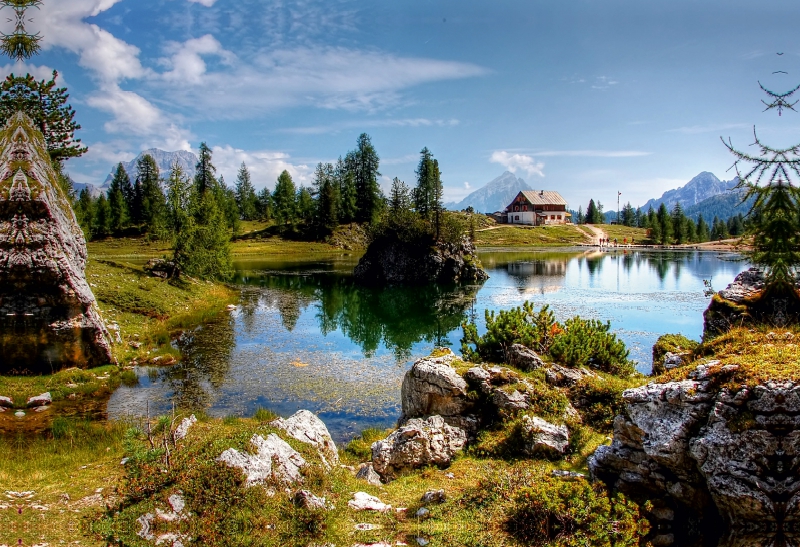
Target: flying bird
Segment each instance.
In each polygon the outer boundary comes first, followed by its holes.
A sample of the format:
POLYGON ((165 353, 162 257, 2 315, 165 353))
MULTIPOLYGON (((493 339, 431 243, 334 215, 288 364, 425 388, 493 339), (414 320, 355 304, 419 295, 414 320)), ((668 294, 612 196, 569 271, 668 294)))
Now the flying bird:
POLYGON ((780 56, 781 56, 785 53, 781 52, 777 52, 776 54, 780 56))
POLYGON ((788 73, 784 71, 774 71, 773 74, 781 73, 789 75, 788 74, 788 73))

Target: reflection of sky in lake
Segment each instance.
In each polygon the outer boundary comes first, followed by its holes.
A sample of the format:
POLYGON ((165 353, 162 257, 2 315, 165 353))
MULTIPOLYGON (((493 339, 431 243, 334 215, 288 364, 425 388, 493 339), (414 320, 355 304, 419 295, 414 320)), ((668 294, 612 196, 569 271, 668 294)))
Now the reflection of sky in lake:
POLYGON ((399 414, 401 378, 414 359, 429 353, 435 345, 450 345, 458 352, 461 322, 472 314, 482 329, 484 310, 507 309, 529 299, 538 307, 548 303, 561 321, 575 315, 612 321, 612 329, 626 342, 641 371, 649 372, 651 347, 660 334, 678 332, 699 340, 702 330, 702 313, 709 300, 703 296, 703 279, 711 279, 717 289, 726 286, 746 265, 699 253, 574 254, 499 252, 480 255, 491 278, 481 287, 390 289, 381 291, 356 287, 349 276, 356 261, 351 257, 312 262, 250 262, 239 265, 238 282, 244 285, 241 303, 233 313, 187 334, 179 341, 185 360, 177 366, 163 369, 140 369, 140 387, 121 387, 109 402, 109 415, 143 414, 148 400, 151 414, 169 411, 173 401, 180 407, 205 407, 211 415, 252 414, 260 405, 287 415, 303 407, 319 413, 337 439, 346 439, 366 427, 390 427, 399 414))

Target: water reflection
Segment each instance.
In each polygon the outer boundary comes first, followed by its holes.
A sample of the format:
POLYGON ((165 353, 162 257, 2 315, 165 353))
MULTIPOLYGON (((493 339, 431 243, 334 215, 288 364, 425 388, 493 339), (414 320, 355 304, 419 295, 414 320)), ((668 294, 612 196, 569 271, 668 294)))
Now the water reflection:
POLYGON ((537 307, 547 303, 561 321, 575 315, 611 321, 614 332, 627 344, 640 372, 650 372, 651 347, 661 333, 679 333, 698 340, 702 332, 702 313, 709 301, 703 294, 703 279, 709 279, 720 289, 747 265, 708 253, 593 252, 585 253, 492 252, 479 255, 491 278, 482 286, 435 286, 381 290, 358 287, 351 280, 355 257, 299 262, 238 263, 236 282, 242 286, 242 298, 235 312, 187 334, 176 343, 186 358, 172 369, 140 370, 140 386, 119 388, 109 403, 109 416, 144 413, 149 400, 152 412, 168 411, 173 401, 179 406, 207 408, 212 415, 250 414, 260 405, 288 414, 305 407, 320 414, 338 440, 367 427, 390 427, 400 413, 400 383, 412 360, 429 353, 435 345, 449 345, 458 351, 461 322, 472 315, 482 331, 484 311, 506 309, 531 299, 537 307))

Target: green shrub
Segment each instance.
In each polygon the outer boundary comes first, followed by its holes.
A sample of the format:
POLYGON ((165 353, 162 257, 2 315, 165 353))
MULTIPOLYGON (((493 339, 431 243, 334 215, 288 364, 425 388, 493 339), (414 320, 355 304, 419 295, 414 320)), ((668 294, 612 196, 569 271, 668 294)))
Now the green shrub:
POLYGON ((666 370, 663 364, 664 355, 668 352, 675 353, 688 352, 692 354, 699 344, 699 343, 679 334, 665 334, 658 338, 652 350, 653 361, 652 362, 652 375, 663 374, 666 370))
POLYGON ((381 440, 388 436, 389 431, 375 428, 366 428, 360 435, 349 442, 345 448, 345 453, 355 458, 360 462, 371 461, 372 457, 371 446, 375 441, 381 440))
POLYGON ((550 348, 550 354, 554 360, 568 366, 574 367, 587 366, 618 375, 631 375, 635 370, 633 365, 628 359, 629 352, 622 341, 617 339, 616 335, 610 332, 610 322, 604 323, 598 320, 592 319, 587 320, 579 317, 575 317, 564 322, 563 330, 555 339, 550 348))
POLYGON ((593 485, 584 480, 564 480, 544 475, 536 484, 521 489, 516 497, 505 524, 506 530, 526 545, 570 546, 637 546, 644 527, 641 523, 638 506, 621 495, 610 496, 603 487, 597 484, 593 485))
POLYGON ((603 378, 595 377, 586 377, 570 389, 570 398, 574 406, 581 413, 584 423, 602 432, 610 432, 613 427, 613 422, 616 416, 624 411, 624 405, 621 394, 630 387, 634 387, 639 383, 612 377, 603 378))
POLYGON ((268 409, 259 406, 252 417, 257 421, 261 423, 267 423, 273 421, 279 417, 276 413, 268 409))
POLYGON ((477 327, 474 321, 462 323, 463 336, 461 340, 461 351, 465 359, 473 361, 505 362, 507 349, 514 344, 522 344, 542 354, 547 352, 558 327, 553 313, 546 304, 536 313, 531 302, 525 301, 522 306, 497 312, 486 310, 485 315, 487 331, 483 336, 478 336, 477 327))

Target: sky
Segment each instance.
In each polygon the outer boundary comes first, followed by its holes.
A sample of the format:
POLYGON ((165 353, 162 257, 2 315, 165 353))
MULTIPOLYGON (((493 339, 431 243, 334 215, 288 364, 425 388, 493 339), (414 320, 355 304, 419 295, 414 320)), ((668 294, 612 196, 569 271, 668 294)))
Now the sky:
POLYGON ((241 162, 246 162, 257 188, 273 188, 279 172, 288 170, 298 184, 310 185, 316 163, 332 161, 354 148, 359 133, 368 132, 381 159, 382 184, 386 189, 395 176, 413 186, 420 149, 427 146, 439 161, 447 201, 457 201, 509 169, 536 189, 558 190, 575 210, 592 198, 615 210, 617 191, 635 206, 685 183, 703 170, 730 180, 732 159, 719 137, 745 150, 753 140, 753 126, 764 140, 777 146, 796 144, 800 130, 800 112, 764 112, 758 82, 779 93, 800 85, 800 48, 795 22, 800 19, 800 2, 736 0, 361 0, 46 0, 40 10, 31 10, 29 28, 41 33, 43 52, 24 65, 5 64, 4 72, 30 72, 41 78, 58 69, 60 83, 68 87, 87 154, 65 164, 75 181, 100 185, 113 166, 149 148, 197 150, 201 141, 211 147, 218 171, 232 185, 241 162))

